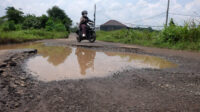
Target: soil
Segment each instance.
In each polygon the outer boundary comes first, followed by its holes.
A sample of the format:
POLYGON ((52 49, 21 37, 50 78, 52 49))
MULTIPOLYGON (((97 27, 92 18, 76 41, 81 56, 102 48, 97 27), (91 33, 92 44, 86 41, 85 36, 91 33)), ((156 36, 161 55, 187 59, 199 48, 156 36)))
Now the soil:
POLYGON ((97 41, 94 43, 90 43, 86 41, 79 43, 76 42, 74 34, 71 34, 69 39, 45 40, 39 42, 45 42, 45 45, 66 46, 75 46, 104 51, 110 51, 129 52, 141 54, 145 54, 164 58, 178 64, 179 67, 167 69, 135 69, 125 70, 122 72, 117 72, 110 76, 109 77, 73 80, 69 80, 45 82, 39 81, 24 69, 27 59, 35 55, 38 50, 30 49, 0 51, 0 112, 75 112, 178 112, 200 112, 200 52, 181 51, 165 49, 144 47, 140 46, 119 44, 120 43, 113 43, 97 41))

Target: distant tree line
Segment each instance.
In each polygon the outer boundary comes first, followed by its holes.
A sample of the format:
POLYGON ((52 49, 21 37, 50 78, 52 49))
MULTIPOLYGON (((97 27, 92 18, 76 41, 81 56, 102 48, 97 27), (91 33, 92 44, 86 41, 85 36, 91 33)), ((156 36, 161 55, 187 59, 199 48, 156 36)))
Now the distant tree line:
POLYGON ((45 29, 48 31, 69 31, 72 24, 72 21, 67 15, 64 11, 57 6, 54 6, 46 11, 48 15, 43 14, 42 16, 35 16, 34 14, 30 14, 24 15, 24 12, 13 7, 8 7, 4 10, 6 10, 6 15, 0 18, 0 25, 3 31, 23 30, 28 29, 45 29))

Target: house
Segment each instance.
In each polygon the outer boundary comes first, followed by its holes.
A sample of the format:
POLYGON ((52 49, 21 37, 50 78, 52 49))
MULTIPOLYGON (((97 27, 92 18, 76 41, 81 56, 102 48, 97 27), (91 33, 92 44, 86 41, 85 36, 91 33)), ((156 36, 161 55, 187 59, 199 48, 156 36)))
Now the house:
POLYGON ((109 31, 122 29, 127 28, 127 26, 115 20, 109 20, 109 21, 101 25, 100 26, 100 30, 109 31))

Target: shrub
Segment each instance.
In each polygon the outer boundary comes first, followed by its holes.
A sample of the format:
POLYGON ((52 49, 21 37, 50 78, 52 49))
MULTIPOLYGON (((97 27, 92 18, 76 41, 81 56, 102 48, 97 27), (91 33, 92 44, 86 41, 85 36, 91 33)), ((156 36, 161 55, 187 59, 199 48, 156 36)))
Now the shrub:
POLYGON ((58 24, 55 24, 54 29, 56 31, 66 31, 66 29, 64 25, 65 24, 60 23, 56 23, 58 24))
POLYGON ((14 21, 8 21, 4 23, 2 28, 4 32, 5 31, 12 31, 16 30, 15 24, 14 21))
POLYGON ((17 24, 15 25, 16 29, 17 30, 22 30, 22 24, 17 24))
POLYGON ((41 28, 45 28, 46 24, 46 22, 47 22, 49 18, 45 15, 43 15, 37 18, 40 20, 41 25, 40 26, 41 28))
POLYGON ((46 23, 46 27, 44 28, 48 31, 53 31, 54 27, 54 23, 52 19, 49 19, 46 23))
POLYGON ((170 25, 171 26, 165 27, 162 31, 158 31, 138 30, 130 30, 123 29, 125 30, 109 31, 108 32, 102 31, 97 31, 97 40, 99 40, 111 42, 116 42, 130 44, 137 44, 145 46, 154 46, 164 48, 180 49, 189 50, 200 50, 200 26, 198 26, 195 24, 194 23, 186 24, 183 26, 178 26, 171 20, 172 21, 170 25))
POLYGON ((66 31, 66 27, 65 26, 61 21, 57 20, 58 21, 53 21, 53 19, 49 19, 46 23, 46 25, 45 29, 48 31, 66 31))
POLYGON ((194 42, 198 42, 196 41, 200 40, 200 30, 199 26, 195 25, 197 24, 191 23, 193 24, 188 25, 190 24, 186 24, 183 26, 178 26, 174 24, 175 25, 170 25, 169 27, 165 27, 162 32, 162 34, 160 38, 164 41, 162 42, 168 42, 172 44, 176 44, 178 42, 187 42, 185 41, 194 42))
POLYGON ((41 28, 41 22, 40 21, 36 16, 32 15, 28 15, 27 18, 26 16, 22 26, 24 30, 25 29, 37 29, 41 28))

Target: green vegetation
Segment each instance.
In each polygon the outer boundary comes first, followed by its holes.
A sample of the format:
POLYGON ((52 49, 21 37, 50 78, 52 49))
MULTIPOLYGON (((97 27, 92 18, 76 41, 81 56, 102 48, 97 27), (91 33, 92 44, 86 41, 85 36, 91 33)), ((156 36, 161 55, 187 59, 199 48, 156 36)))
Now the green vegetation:
POLYGON ((47 31, 43 29, 34 29, 32 30, 27 30, 13 31, 5 32, 1 32, 0 37, 0 44, 11 43, 18 43, 23 42, 36 40, 47 39, 63 38, 67 38, 69 33, 67 32, 63 32, 47 31))
POLYGON ((168 48, 186 50, 196 50, 200 51, 200 26, 195 24, 194 22, 188 23, 183 26, 184 27, 180 26, 174 24, 173 19, 171 19, 170 24, 167 28, 167 26, 161 31, 140 30, 135 30, 131 29, 127 30, 127 29, 120 30, 107 32, 103 31, 98 31, 97 34, 97 40, 112 42, 116 42, 128 44, 134 44, 146 46, 155 47, 168 48))
POLYGON ((70 27, 72 23, 71 19, 67 16, 63 10, 56 6, 53 7, 47 11, 48 15, 49 16, 43 15, 38 17, 34 15, 29 14, 27 15, 23 15, 24 13, 20 10, 18 10, 13 7, 7 7, 6 10, 6 15, 2 17, 0 17, 0 44, 13 43, 23 42, 28 41, 44 39, 64 38, 67 38, 70 31, 70 27))

